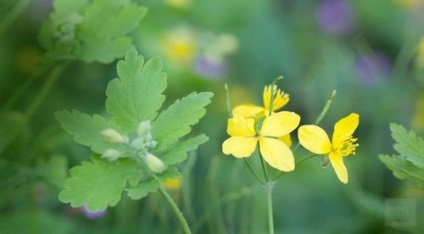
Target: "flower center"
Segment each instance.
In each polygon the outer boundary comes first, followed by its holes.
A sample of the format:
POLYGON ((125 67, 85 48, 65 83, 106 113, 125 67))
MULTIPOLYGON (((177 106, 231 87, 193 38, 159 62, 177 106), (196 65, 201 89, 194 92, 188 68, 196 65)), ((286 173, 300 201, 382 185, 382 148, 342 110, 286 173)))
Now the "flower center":
POLYGON ((336 147, 335 150, 335 151, 339 152, 342 156, 346 156, 352 154, 354 155, 355 153, 356 147, 360 146, 358 145, 360 144, 355 144, 356 140, 357 142, 357 138, 353 138, 351 135, 350 137, 346 139, 341 142, 340 147, 336 147))

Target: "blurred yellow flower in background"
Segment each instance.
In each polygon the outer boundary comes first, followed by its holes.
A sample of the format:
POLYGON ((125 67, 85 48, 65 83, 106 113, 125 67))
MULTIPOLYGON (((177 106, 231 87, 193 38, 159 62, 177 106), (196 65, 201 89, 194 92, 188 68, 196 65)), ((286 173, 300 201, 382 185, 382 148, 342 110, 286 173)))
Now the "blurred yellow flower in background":
POLYGON ((179 190, 181 188, 182 184, 182 179, 181 177, 177 177, 175 178, 171 178, 165 181, 163 184, 164 187, 169 190, 179 190))
POLYGON ((195 58, 197 54, 197 40, 194 32, 190 28, 186 27, 179 27, 172 30, 165 35, 162 42, 162 49, 164 54, 167 59, 169 59, 172 63, 180 65, 186 65, 184 66, 190 65, 195 58))
POLYGON ((285 136, 297 128, 300 122, 300 116, 293 112, 283 111, 264 118, 258 134, 255 129, 255 124, 256 120, 253 118, 245 118, 238 116, 229 119, 228 122, 227 132, 231 137, 224 142, 222 148, 225 155, 232 155, 238 158, 249 157, 252 155, 255 150, 257 145, 259 145, 259 151, 266 162, 271 166, 281 171, 285 171, 286 172, 294 170, 295 166, 294 157, 289 147, 282 141, 276 138, 285 136))
POLYGON ((418 94, 416 102, 415 113, 412 120, 412 127, 417 130, 421 130, 420 131, 424 130, 424 92, 422 92, 418 94))
POLYGON ((348 174, 342 158, 351 154, 355 154, 355 150, 358 145, 354 143, 358 140, 352 136, 359 124, 359 114, 353 113, 338 121, 335 125, 331 143, 326 132, 321 128, 315 125, 305 125, 300 127, 298 131, 298 137, 301 145, 313 153, 321 155, 328 155, 331 163, 340 181, 344 183, 348 183, 348 174))

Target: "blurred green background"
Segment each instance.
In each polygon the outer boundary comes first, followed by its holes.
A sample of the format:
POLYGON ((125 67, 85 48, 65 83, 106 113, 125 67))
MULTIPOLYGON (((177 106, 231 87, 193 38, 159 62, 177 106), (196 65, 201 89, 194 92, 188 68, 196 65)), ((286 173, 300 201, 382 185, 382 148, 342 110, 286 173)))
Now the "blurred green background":
MULTIPOLYGON (((224 84, 228 82, 232 106, 248 102, 260 104, 263 87, 281 75, 285 78, 278 83, 279 88, 290 94, 290 103, 284 108, 302 114, 302 125, 314 122, 333 90, 337 90, 337 95, 321 126, 330 133, 336 121, 352 112, 360 114, 360 125, 355 134, 360 145, 355 155, 344 159, 349 172, 349 183, 345 185, 339 182, 331 167, 323 169, 319 158, 312 159, 281 178, 276 185, 274 192, 274 220, 276 233, 421 233, 424 229, 424 193, 407 182, 397 180, 378 158, 379 153, 393 154, 389 123, 398 123, 420 134, 424 133, 424 0, 272 0, 268 1, 252 0, 140 0, 135 2, 150 9, 137 30, 131 34, 137 49, 146 57, 161 56, 164 62, 169 84, 166 92, 168 103, 193 91, 213 91, 215 95, 206 116, 195 128, 194 132, 205 132, 211 140, 190 155, 189 160, 180 166, 184 178, 168 188, 184 213, 195 233, 266 233, 266 214, 263 188, 258 185, 241 160, 222 154, 221 144, 227 138, 226 129, 227 110, 224 84), (385 207, 390 199, 409 199, 416 202, 416 225, 388 225, 385 207)), ((24 119, 22 113, 46 81, 46 76, 33 77, 40 70, 40 59, 43 52, 37 38, 42 23, 47 20, 52 8, 51 0, 32 0, 10 26, 0 33, 0 105, 4 115, 4 106, 23 85, 30 87, 13 107, 11 112, 0 119, 0 141, 7 142, 13 138, 0 156, 0 233, 176 233, 179 227, 167 204, 156 193, 140 201, 131 201, 125 195, 120 203, 97 217, 93 217, 81 210, 59 202, 57 196, 70 168, 89 158, 90 150, 74 142, 60 127, 54 117, 54 112, 63 109, 76 109, 91 114, 104 112, 105 91, 107 83, 116 76, 115 62, 109 64, 74 62, 67 68, 30 120, 24 119), (8 118, 22 130, 16 136, 9 126, 8 118)), ((21 1, 0 0, 0 23, 15 6, 21 1)), ((307 152, 299 149, 294 157, 306 156, 307 152)))

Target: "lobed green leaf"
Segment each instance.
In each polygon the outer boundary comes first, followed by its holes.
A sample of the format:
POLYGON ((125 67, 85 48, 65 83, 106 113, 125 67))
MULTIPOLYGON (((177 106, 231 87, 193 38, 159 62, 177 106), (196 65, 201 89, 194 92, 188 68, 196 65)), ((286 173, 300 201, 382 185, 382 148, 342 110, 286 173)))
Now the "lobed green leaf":
POLYGON ((408 132, 405 128, 400 125, 395 124, 391 123, 390 127, 392 134, 393 139, 397 142, 394 146, 394 149, 403 157, 417 166, 424 169, 424 140, 416 135, 412 130, 408 132))
POLYGON ((137 169, 137 164, 133 161, 129 159, 123 159, 112 162, 108 162, 99 158, 98 156, 92 157, 92 162, 87 161, 83 161, 82 165, 74 167, 70 171, 71 177, 65 181, 64 188, 59 195, 59 200, 65 203, 70 203, 72 207, 79 207, 85 205, 88 210, 92 211, 103 210, 110 206, 116 205, 119 201, 123 192, 130 180, 134 181, 139 180, 142 175, 141 171, 137 169))
POLYGON ((127 189, 128 193, 128 196, 134 200, 137 200, 142 198, 146 196, 150 193, 155 192, 160 185, 156 180, 152 179, 151 180, 145 181, 140 182, 136 187, 132 187, 127 189))
POLYGON ((391 170, 393 171, 393 173, 397 178, 402 179, 407 179, 411 180, 415 182, 420 186, 424 185, 424 171, 423 169, 418 167, 404 158, 400 157, 396 155, 388 156, 390 155, 379 155, 380 160, 391 170))
MULTIPOLYGON (((111 148, 112 144, 104 141, 100 134, 101 131, 108 128, 113 128, 119 131, 117 127, 106 121, 103 117, 98 115, 90 116, 87 114, 83 113, 73 110, 72 112, 66 111, 60 111, 56 113, 56 119, 60 122, 63 129, 69 133, 74 136, 74 140, 79 143, 86 146, 90 147, 92 151, 96 153, 101 154, 107 149, 111 148)), ((118 144, 114 144, 116 150, 119 146, 118 144)))
POLYGON ((175 143, 180 138, 188 134, 191 130, 190 126, 195 124, 203 117, 206 112, 204 107, 211 102, 212 93, 208 92, 204 92, 202 93, 192 93, 182 99, 176 101, 166 110, 162 112, 152 124, 152 133, 153 137, 158 143, 158 151, 165 149, 169 145, 175 143))
POLYGON ((178 144, 168 152, 160 156, 161 160, 167 165, 172 165, 186 160, 187 159, 187 155, 189 151, 197 149, 199 145, 205 143, 208 139, 207 135, 202 134, 197 136, 178 143, 178 144))
POLYGON ((141 121, 154 119, 158 110, 162 105, 166 97, 162 94, 166 87, 166 74, 162 72, 162 61, 158 58, 154 58, 145 63, 143 57, 138 55, 136 49, 131 49, 126 55, 124 61, 119 61, 117 66, 119 78, 116 78, 109 83, 106 93, 107 96, 106 105, 107 112, 113 116, 113 121, 122 127, 124 131, 132 131, 136 129, 141 121))

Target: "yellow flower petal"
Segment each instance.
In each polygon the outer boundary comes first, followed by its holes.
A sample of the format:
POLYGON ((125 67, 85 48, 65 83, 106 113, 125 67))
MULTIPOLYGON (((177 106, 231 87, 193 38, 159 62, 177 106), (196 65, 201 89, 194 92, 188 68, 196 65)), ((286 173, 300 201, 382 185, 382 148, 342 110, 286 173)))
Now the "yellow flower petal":
POLYGON ((255 120, 251 118, 245 119, 246 118, 235 117, 237 118, 232 118, 228 119, 227 131, 230 136, 237 136, 248 137, 255 136, 256 134, 254 126, 255 122, 255 120))
POLYGON ((250 104, 242 104, 244 105, 235 106, 237 107, 233 108, 232 113, 234 117, 245 117, 243 118, 252 117, 259 117, 263 116, 264 108, 262 107, 250 104))
POLYGON ((269 112, 271 101, 272 95, 274 95, 274 97, 272 107, 272 111, 275 111, 281 108, 286 105, 289 101, 289 95, 280 90, 276 85, 269 85, 264 87, 263 98, 264 106, 266 111, 269 112))
POLYGON ((298 132, 298 136, 300 144, 305 148, 310 151, 316 154, 325 154, 329 153, 332 149, 332 146, 328 136, 325 131, 321 128, 315 125, 304 125, 299 128, 298 132))
POLYGON ((281 171, 290 172, 288 171, 293 171, 295 167, 295 163, 293 155, 291 151, 286 144, 279 140, 271 138, 263 137, 259 137, 259 146, 261 154, 267 163, 271 166, 281 171))
POLYGON ((341 182, 346 184, 348 181, 348 173, 343 161, 343 159, 341 155, 337 153, 330 153, 329 157, 331 164, 335 171, 337 176, 341 182))
POLYGON ((354 132, 358 126, 359 122, 359 115, 355 113, 353 113, 338 121, 335 125, 333 134, 332 139, 332 141, 334 145, 338 145, 343 141, 351 137, 354 132))
POLYGON ((223 153, 227 155, 232 155, 238 158, 247 157, 251 156, 252 154, 255 150, 257 142, 257 138, 255 137, 232 137, 223 142, 223 146, 222 144, 223 153))
POLYGON ((265 136, 280 137, 288 134, 298 127, 298 126, 300 122, 300 116, 293 112, 282 111, 272 115, 264 119, 260 132, 260 136, 265 136))
POLYGON ((285 135, 281 137, 277 138, 282 141, 289 147, 292 145, 292 142, 290 134, 286 134, 288 135, 285 135))

